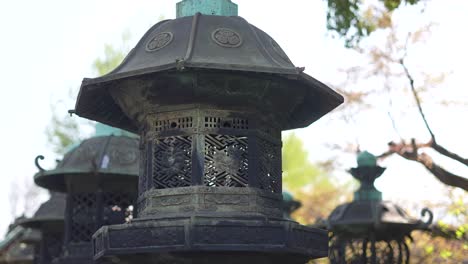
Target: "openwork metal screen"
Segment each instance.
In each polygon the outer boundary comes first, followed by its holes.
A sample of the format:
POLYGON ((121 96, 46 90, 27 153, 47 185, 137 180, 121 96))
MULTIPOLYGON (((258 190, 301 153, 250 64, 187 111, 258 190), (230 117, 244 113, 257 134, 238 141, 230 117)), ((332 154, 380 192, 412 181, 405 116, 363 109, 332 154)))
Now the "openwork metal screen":
POLYGON ((154 143, 153 184, 154 188, 159 189, 190 186, 191 184, 191 177, 192 173, 191 171, 192 139, 190 136, 175 136, 158 139, 154 143))
POLYGON ((96 231, 97 227, 96 228, 97 206, 96 193, 77 193, 72 195, 72 202, 71 209, 72 207, 71 224, 71 242, 75 243, 86 242, 90 242, 92 234, 96 231))
POLYGON ((248 186, 248 138, 244 136, 216 135, 205 135, 205 150, 204 185, 213 187, 217 186, 236 187, 244 187, 248 186))
POLYGON ((150 157, 144 167, 145 172, 140 178, 140 186, 142 190, 187 187, 195 185, 202 185, 212 187, 254 187, 275 193, 281 193, 281 135, 280 130, 256 117, 250 117, 244 113, 225 111, 194 110, 164 113, 155 117, 148 128, 146 139, 145 155, 150 157))
POLYGON ((258 139, 259 157, 259 176, 260 188, 273 192, 281 193, 282 183, 281 158, 281 144, 274 144, 273 142, 263 139, 258 139))
POLYGON ((99 192, 101 191, 93 193, 80 193, 72 195, 72 202, 71 231, 70 242, 74 243, 89 242, 93 234, 100 226, 105 225, 121 224, 130 221, 133 217, 133 212, 134 196, 128 193, 116 192, 99 192))
POLYGON ((397 264, 410 263, 410 251, 405 239, 384 241, 371 242, 370 240, 362 239, 342 239, 335 237, 331 239, 330 254, 330 260, 332 264, 351 263, 355 263, 364 264, 368 263, 385 264, 397 264))

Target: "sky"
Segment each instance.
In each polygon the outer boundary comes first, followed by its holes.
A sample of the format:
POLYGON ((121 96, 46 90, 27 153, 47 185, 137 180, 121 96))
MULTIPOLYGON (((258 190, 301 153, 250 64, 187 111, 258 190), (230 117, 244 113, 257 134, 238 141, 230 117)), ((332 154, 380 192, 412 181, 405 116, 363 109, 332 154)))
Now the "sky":
MULTIPOLYGON (((162 18, 170 19, 175 17, 175 0, 86 0, 74 1, 52 0, 22 0, 12 1, 0 0, 0 90, 0 117, 2 121, 0 162, 3 174, 0 178, 0 205, 8 216, 0 218, 0 234, 10 222, 10 193, 20 193, 25 181, 31 181, 37 169, 34 165, 34 158, 39 154, 45 155, 44 167, 52 168, 54 157, 47 142, 45 131, 51 119, 51 104, 63 111, 74 108, 73 100, 68 100, 70 88, 77 90, 83 77, 96 77, 91 66, 94 60, 103 55, 104 45, 109 44, 119 47, 123 32, 130 32, 129 47, 133 46, 148 29, 162 18)), ((464 18, 468 12, 468 1, 454 0, 449 3, 432 0, 427 4, 425 12, 421 14, 411 8, 397 14, 402 30, 410 30, 429 22, 437 22, 432 35, 425 45, 412 49, 408 64, 414 70, 449 73, 445 82, 436 89, 426 101, 427 114, 440 142, 448 148, 462 155, 468 156, 466 105, 462 107, 455 105, 441 108, 436 99, 455 99, 468 104, 468 91, 465 87, 468 38, 463 34, 468 26, 468 21, 464 18)), ((365 59, 344 48, 341 40, 332 38, 326 30, 325 1, 313 0, 270 1, 266 0, 237 0, 239 15, 271 35, 282 47, 296 66, 306 66, 306 72, 321 81, 332 85, 340 79, 340 69, 365 63, 365 59)), ((307 128, 293 131, 303 139, 313 161, 326 159, 330 153, 322 143, 344 138, 358 138, 361 149, 367 149, 376 154, 384 152, 388 141, 396 138, 382 107, 382 112, 360 115, 358 125, 347 128, 342 125, 333 125, 336 115, 326 116, 307 128)), ((442 185, 419 164, 393 156, 382 164, 389 168, 376 184, 384 193, 384 199, 405 200, 418 204, 433 199, 443 199, 444 194, 442 185)), ((398 125, 405 138, 415 137, 429 139, 409 95, 401 103, 394 106, 399 114, 398 125)), ((446 159, 436 156, 446 167, 467 175, 467 171, 446 159)), ((355 166, 354 158, 348 155, 339 158, 344 167, 355 166)), ((347 181, 352 177, 343 172, 336 172, 337 180, 347 181)), ((375 82, 367 85, 382 85, 375 82)))

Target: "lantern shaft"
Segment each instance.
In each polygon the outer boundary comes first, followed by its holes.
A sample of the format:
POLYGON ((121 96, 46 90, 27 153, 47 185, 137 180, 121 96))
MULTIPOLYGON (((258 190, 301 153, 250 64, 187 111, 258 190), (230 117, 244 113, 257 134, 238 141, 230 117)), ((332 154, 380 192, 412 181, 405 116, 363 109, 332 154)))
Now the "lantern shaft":
POLYGON ((196 14, 196 13, 200 13, 206 15, 231 16, 238 16, 238 8, 237 4, 231 2, 231 0, 185 0, 177 3, 177 18, 188 16, 192 16, 196 14))

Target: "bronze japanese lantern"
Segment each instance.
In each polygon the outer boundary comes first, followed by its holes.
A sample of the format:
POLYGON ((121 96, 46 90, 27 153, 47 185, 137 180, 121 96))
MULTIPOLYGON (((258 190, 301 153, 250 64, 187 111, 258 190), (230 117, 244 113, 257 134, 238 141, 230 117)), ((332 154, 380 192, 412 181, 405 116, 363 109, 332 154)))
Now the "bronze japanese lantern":
POLYGON ((382 201, 382 194, 374 187, 374 182, 386 169, 377 165, 376 157, 365 151, 358 154, 358 167, 353 168, 349 171, 361 184, 360 188, 356 191, 352 202, 340 205, 331 213, 328 219, 328 229, 333 232, 330 249, 330 257, 331 263, 336 264, 354 263, 358 264, 395 263, 399 264, 410 263, 410 251, 406 241, 411 238, 411 232, 415 230, 426 230, 432 221, 432 212, 425 208, 421 213, 422 216, 429 215, 428 221, 424 221, 410 217, 400 206, 389 201, 382 201))
POLYGON ((54 263, 73 264, 93 263, 91 238, 93 233, 99 228, 104 225, 120 224, 130 220, 137 193, 138 171, 138 140, 132 137, 118 135, 98 136, 83 141, 77 146, 68 151, 54 170, 42 170, 35 175, 36 184, 54 191, 66 193, 65 227, 64 246, 59 258, 54 259, 54 263))
POLYGON ((327 256, 328 239, 325 231, 304 226, 283 217, 282 206, 281 155, 281 131, 308 126, 340 104, 344 99, 325 85, 296 68, 274 39, 239 16, 222 16, 224 9, 236 12, 229 0, 200 2, 188 0, 179 3, 178 19, 160 21, 148 31, 119 67, 107 75, 97 78, 83 80, 75 111, 78 115, 140 134, 140 148, 141 166, 139 182, 138 215, 130 224, 104 226, 93 236, 95 259, 99 262, 112 260, 127 263, 303 263, 309 259, 327 256), (215 5, 204 14, 189 12, 202 11, 198 7, 213 2, 222 3, 221 7, 215 5))
POLYGON ((40 232, 41 236, 40 241, 32 241, 34 246, 34 264, 50 264, 52 261, 60 256, 62 250, 64 233, 65 203, 66 197, 63 193, 51 192, 51 196, 49 200, 43 203, 36 212, 32 218, 27 218, 21 221, 20 224, 25 227, 34 229, 40 232))

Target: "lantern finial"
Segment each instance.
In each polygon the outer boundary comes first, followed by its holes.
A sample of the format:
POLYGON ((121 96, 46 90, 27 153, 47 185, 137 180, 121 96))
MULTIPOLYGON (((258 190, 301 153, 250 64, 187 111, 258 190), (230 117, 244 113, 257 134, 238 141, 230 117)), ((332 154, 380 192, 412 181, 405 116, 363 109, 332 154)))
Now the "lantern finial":
POLYGON ((231 2, 231 0, 183 0, 177 4, 177 18, 188 16, 192 16, 197 13, 201 13, 205 15, 232 16, 238 16, 238 8, 237 4, 231 2))
POLYGON ((357 157, 357 161, 358 167, 350 169, 350 173, 359 181, 361 185, 359 189, 355 192, 354 196, 355 200, 382 200, 382 193, 377 190, 374 185, 374 181, 383 173, 385 169, 377 165, 377 158, 372 154, 366 151, 360 152, 357 157))

